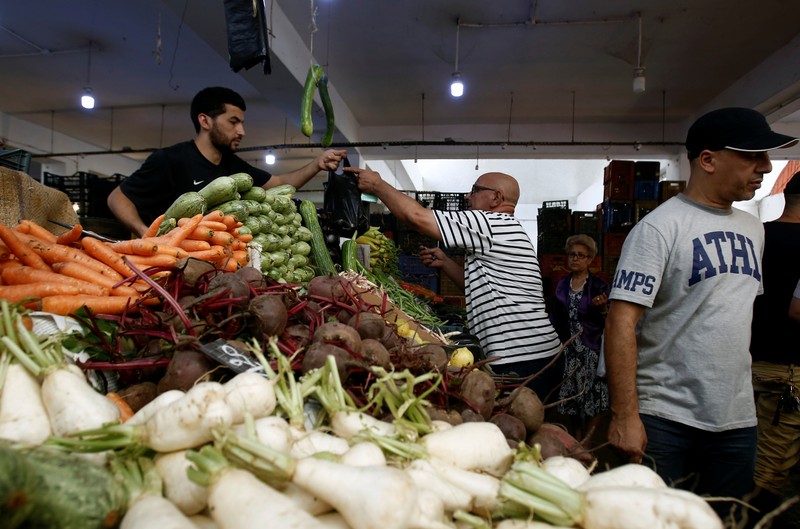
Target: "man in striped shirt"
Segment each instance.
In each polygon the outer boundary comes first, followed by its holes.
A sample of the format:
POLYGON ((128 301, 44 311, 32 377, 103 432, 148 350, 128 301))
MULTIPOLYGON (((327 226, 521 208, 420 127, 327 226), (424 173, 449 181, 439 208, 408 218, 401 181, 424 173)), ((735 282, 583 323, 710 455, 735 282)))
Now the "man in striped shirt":
POLYGON ((513 216, 520 192, 518 182, 510 175, 495 172, 482 174, 476 181, 467 197, 471 208, 466 211, 441 211, 428 209, 382 180, 377 172, 355 168, 345 168, 358 174, 358 185, 361 190, 376 195, 397 219, 421 234, 442 241, 444 248, 462 248, 465 252, 465 267, 450 259, 440 248, 423 249, 420 253, 424 264, 440 269, 453 281, 464 288, 469 330, 478 337, 485 354, 492 359, 491 368, 497 374, 524 377, 543 372, 528 384, 543 400, 561 378, 561 366, 551 364, 561 348, 561 343, 546 313, 540 269, 532 242, 517 219, 513 216))

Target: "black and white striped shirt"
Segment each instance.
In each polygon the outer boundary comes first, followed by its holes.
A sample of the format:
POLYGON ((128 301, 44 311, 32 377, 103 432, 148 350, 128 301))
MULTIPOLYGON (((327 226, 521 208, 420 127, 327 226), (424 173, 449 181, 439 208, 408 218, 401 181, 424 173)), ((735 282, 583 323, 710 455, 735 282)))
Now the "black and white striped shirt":
POLYGON ((488 357, 500 356, 504 359, 494 361, 493 365, 504 364, 550 357, 558 353, 561 344, 545 309, 542 280, 538 262, 532 242, 517 219, 509 214, 484 211, 433 211, 446 248, 465 248, 465 287, 467 316, 470 332, 476 335, 488 357))

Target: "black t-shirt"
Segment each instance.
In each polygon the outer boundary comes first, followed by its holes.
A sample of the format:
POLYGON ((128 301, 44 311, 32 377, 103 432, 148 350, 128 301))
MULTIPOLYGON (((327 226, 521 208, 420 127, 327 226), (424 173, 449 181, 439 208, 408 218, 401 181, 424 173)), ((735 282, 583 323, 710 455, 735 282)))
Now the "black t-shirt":
POLYGON ((120 183, 121 190, 135 205, 144 223, 149 224, 158 216, 166 211, 173 202, 182 194, 189 191, 198 191, 215 178, 242 172, 251 174, 255 186, 263 186, 271 177, 270 173, 252 166, 232 153, 224 153, 219 164, 215 165, 203 156, 193 141, 188 141, 155 151, 148 157, 140 168, 120 183))
POLYGON ((796 364, 800 355, 800 325, 788 317, 788 310, 794 290, 800 277, 800 223, 779 222, 775 221, 765 223, 765 244, 762 262, 762 272, 764 293, 755 299, 752 330, 751 351, 753 360, 787 364, 796 364))

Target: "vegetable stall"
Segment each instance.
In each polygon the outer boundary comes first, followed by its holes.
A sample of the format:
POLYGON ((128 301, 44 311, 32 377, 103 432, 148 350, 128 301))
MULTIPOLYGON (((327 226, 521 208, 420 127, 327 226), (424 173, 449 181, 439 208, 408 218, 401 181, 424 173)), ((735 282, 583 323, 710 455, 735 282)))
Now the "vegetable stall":
POLYGON ((327 250, 315 207, 309 202, 294 203, 292 188, 255 189, 244 175, 231 175, 192 195, 180 197, 140 239, 110 243, 82 236, 80 225, 57 237, 29 220, 0 228, 0 462, 5 468, 0 489, 0 527, 123 528, 167 526, 192 528, 291 527, 407 528, 646 527, 724 527, 705 499, 668 487, 643 465, 606 468, 563 429, 546 422, 543 400, 520 381, 492 376, 481 357, 449 339, 419 297, 377 266, 370 267, 356 259, 357 236, 343 244, 341 262, 334 262, 327 250))

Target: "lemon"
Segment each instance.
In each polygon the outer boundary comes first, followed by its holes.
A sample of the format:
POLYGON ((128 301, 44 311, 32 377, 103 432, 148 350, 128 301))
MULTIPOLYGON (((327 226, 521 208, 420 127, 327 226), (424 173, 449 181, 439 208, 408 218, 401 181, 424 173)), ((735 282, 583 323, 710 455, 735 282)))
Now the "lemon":
POLYGON ((452 352, 449 360, 448 365, 458 367, 466 367, 472 365, 474 361, 473 353, 466 347, 461 347, 452 352))

